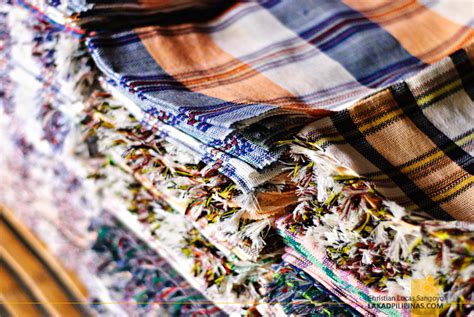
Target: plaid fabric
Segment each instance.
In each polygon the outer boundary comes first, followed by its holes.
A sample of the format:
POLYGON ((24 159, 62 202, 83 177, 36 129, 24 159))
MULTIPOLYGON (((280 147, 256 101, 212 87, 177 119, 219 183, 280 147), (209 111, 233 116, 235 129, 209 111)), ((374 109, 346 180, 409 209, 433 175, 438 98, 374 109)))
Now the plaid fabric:
MULTIPOLYGON (((118 97, 132 114, 146 127, 154 130, 159 137, 173 144, 179 144, 205 163, 215 168, 224 175, 228 177, 246 193, 254 191, 256 187, 277 176, 282 173, 282 166, 279 164, 275 164, 264 171, 259 171, 247 163, 229 154, 204 144, 197 139, 177 129, 171 125, 172 121, 167 120, 171 117, 166 115, 155 113, 147 113, 142 111, 128 98, 115 89, 112 85, 106 85, 106 89, 113 92, 114 96, 118 97)), ((264 158, 263 154, 259 157, 260 152, 256 151, 252 151, 252 155, 261 159, 264 158)), ((232 147, 227 146, 230 151, 232 147)))
POLYGON ((98 31, 91 34, 88 43, 95 60, 110 82, 117 86, 149 115, 175 127, 199 141, 203 160, 211 164, 218 164, 226 175, 235 180, 247 193, 270 177, 267 169, 270 165, 273 174, 282 167, 275 165, 285 149, 276 147, 275 142, 295 134, 300 128, 314 119, 348 107, 356 100, 386 85, 407 77, 459 48, 471 38, 472 14, 458 13, 448 1, 424 4, 414 1, 363 1, 317 1, 263 1, 238 3, 223 11, 230 1, 221 1, 218 6, 212 1, 137 1, 55 1, 31 0, 16 2, 27 6, 78 35, 85 35, 76 30, 77 26, 98 31), (225 163, 233 159, 245 162, 249 168, 240 169, 225 163), (106 32, 115 24, 128 31, 114 33, 106 32), (162 16, 147 19, 151 11, 162 16), (131 30, 136 25, 149 25, 131 30))
POLYGON ((344 166, 351 168, 360 175, 372 181, 385 196, 412 210, 422 210, 439 219, 455 219, 474 222, 474 214, 471 207, 474 203, 474 194, 473 123, 474 73, 473 68, 474 44, 457 52, 406 81, 391 86, 360 101, 354 106, 311 124, 300 133, 299 137, 319 147, 327 154, 335 158, 344 166))
POLYGON ((43 18, 80 37, 89 32, 95 31, 128 29, 134 27, 159 23, 165 25, 177 23, 188 20, 196 22, 201 22, 212 18, 220 13, 230 5, 233 1, 205 0, 179 0, 175 1, 157 0, 142 0, 138 1, 128 0, 110 1, 98 0, 31 0, 27 1, 19 0, 13 0, 12 2, 26 7, 43 18))
POLYGON ((410 1, 390 2, 364 2, 363 6, 357 1, 340 2, 336 1, 263 1, 237 4, 217 17, 206 22, 196 23, 192 21, 175 25, 154 25, 117 33, 93 34, 87 43, 97 64, 111 82, 135 99, 143 111, 153 114, 184 132, 196 138, 213 151, 224 152, 245 162, 259 171, 277 161, 282 153, 274 148, 275 140, 289 137, 310 120, 347 108, 356 100, 384 86, 410 76, 462 46, 471 36, 470 20, 445 17, 417 2, 410 1))
MULTIPOLYGON (((472 205, 472 162, 469 123, 472 119, 472 47, 459 51, 418 75, 398 84, 391 83, 406 78, 469 41, 472 36, 470 16, 452 15, 443 3, 422 5, 413 1, 362 3, 348 0, 344 3, 330 1, 314 3, 306 2, 274 1, 238 4, 218 18, 205 23, 192 21, 171 27, 160 21, 160 27, 149 27, 113 34, 94 34, 88 41, 91 52, 110 83, 141 107, 138 111, 143 121, 172 143, 183 143, 208 165, 215 164, 247 192, 270 178, 269 167, 277 176, 282 166, 273 166, 283 151, 273 148, 274 141, 291 135, 309 120, 330 115, 306 128, 300 137, 319 146, 337 159, 377 184, 384 194, 411 208, 431 212, 434 216, 448 219, 451 215, 466 220, 473 220, 468 206, 472 205), (390 84, 390 86, 352 105, 356 100, 390 84), (445 12, 449 18, 444 18, 437 12, 445 12)), ((317 249, 310 243, 283 230, 282 234, 291 247, 285 259, 319 279, 325 287, 364 314, 368 313, 398 316, 404 312, 366 306, 372 295, 383 294, 364 284, 348 272, 337 268, 328 258, 323 248, 317 249)), ((450 258, 443 247, 443 257, 450 258)), ((444 239, 444 233, 433 232, 444 239)))

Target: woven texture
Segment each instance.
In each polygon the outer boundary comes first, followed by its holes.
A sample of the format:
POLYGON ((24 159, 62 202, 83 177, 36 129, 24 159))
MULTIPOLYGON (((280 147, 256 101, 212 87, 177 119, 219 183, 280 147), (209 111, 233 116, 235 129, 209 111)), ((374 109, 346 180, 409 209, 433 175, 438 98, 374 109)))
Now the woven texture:
MULTIPOLYGON (((349 107, 358 99, 374 92, 379 88, 408 77, 459 48, 470 40, 472 29, 468 27, 470 20, 445 17, 416 2, 401 1, 394 4, 380 1, 362 6, 358 2, 312 1, 264 1, 257 3, 239 3, 216 17, 205 22, 179 20, 180 24, 170 25, 156 24, 116 33, 98 33, 89 38, 88 45, 97 64, 109 81, 135 101, 148 115, 174 126, 199 140, 212 160, 223 164, 231 158, 237 158, 256 170, 238 176, 242 179, 250 179, 250 174, 265 173, 264 168, 277 161, 283 151, 274 146, 275 141, 293 135, 300 127, 318 118, 349 107)), ((235 180, 241 169, 226 168, 223 172, 235 180)), ((250 186, 257 181, 239 181, 250 186)))
MULTIPOLYGON (((186 1, 33 0, 13 1, 30 9, 41 21, 26 17, 7 35, 0 34, 7 46, 0 58, 6 60, 11 79, 0 84, 3 110, 13 118, 7 140, 12 144, 5 175, 15 172, 22 177, 6 178, 10 202, 23 206, 22 217, 34 223, 48 221, 30 202, 19 198, 27 179, 33 199, 40 202, 38 188, 51 178, 54 210, 59 211, 50 226, 78 245, 70 254, 88 247, 84 229, 92 216, 84 212, 104 207, 128 227, 124 230, 115 220, 91 225, 98 238, 94 248, 101 260, 96 275, 105 279, 114 299, 132 303, 138 314, 223 315, 246 310, 249 316, 263 298, 274 306, 269 311, 299 315, 368 315, 409 316, 409 307, 378 306, 378 296, 409 293, 411 280, 431 276, 441 288, 446 299, 442 314, 467 315, 472 309, 474 215, 472 139, 474 86, 472 33, 474 4, 448 1, 356 1, 186 1), (85 142, 90 156, 90 178, 100 195, 101 204, 78 192, 87 181, 67 156, 49 162, 50 154, 72 149, 77 156, 86 154, 85 142), (70 141, 75 128, 63 111, 81 115, 81 147, 70 141), (29 139, 52 146, 40 160, 29 139), (99 80, 88 51, 103 75, 99 80), (159 311, 152 302, 169 302, 159 311), (286 248, 281 267, 271 265, 280 262, 284 243, 286 248), (77 42, 68 32, 86 40, 77 42), (13 150, 23 152, 19 161, 13 150), (22 89, 36 82, 35 89, 22 89), (235 304, 222 304, 221 298, 235 304), (38 118, 31 118, 39 107, 38 118)), ((55 230, 40 226, 42 233, 54 240, 55 230)), ((80 256, 65 259, 79 266, 80 256)))
POLYGON ((402 312, 396 309, 391 308, 385 309, 378 309, 374 304, 378 302, 372 299, 385 294, 384 292, 377 291, 365 285, 354 277, 350 272, 338 269, 333 261, 327 258, 322 249, 316 248, 310 243, 305 243, 297 237, 287 232, 280 232, 289 246, 286 253, 283 258, 287 262, 299 268, 307 273, 323 285, 332 293, 364 315, 397 316, 402 316, 402 312))
MULTIPOLYGON (((108 81, 141 108, 145 122, 160 128, 159 122, 175 127, 185 134, 174 138, 193 150, 205 163, 213 165, 239 185, 247 193, 280 173, 284 167, 279 162, 286 150, 284 146, 276 146, 277 141, 294 136, 304 126, 318 119, 348 108, 360 99, 398 81, 406 79, 464 46, 472 40, 472 3, 459 4, 448 1, 427 2, 421 1, 298 1, 260 1, 254 2, 206 1, 43 1, 14 1, 28 7, 39 16, 50 21, 79 36, 85 36, 92 56, 108 81)), ((449 218, 440 210, 434 210, 436 217, 449 218)), ((458 69, 469 72, 461 60, 458 69)), ((428 201, 421 208, 434 208, 428 201)), ((391 197, 401 196, 395 192, 391 197)))
POLYGON ((385 196, 412 210, 422 210, 439 219, 455 219, 474 222, 474 214, 470 206, 474 205, 474 185, 473 131, 474 113, 473 100, 474 96, 473 45, 454 53, 447 58, 405 81, 394 85, 362 100, 349 109, 338 112, 307 127, 300 133, 300 137, 324 150, 326 154, 334 157, 343 165, 351 168, 360 175, 372 181, 385 196))
POLYGON ((151 312, 158 313, 155 307, 161 304, 159 313, 168 314, 172 316, 195 316, 199 315, 212 316, 227 316, 215 306, 202 294, 193 288, 171 267, 169 263, 147 247, 132 234, 122 228, 116 223, 110 221, 106 224, 97 225, 97 239, 92 249, 98 253, 102 264, 98 266, 98 274, 103 275, 109 275, 110 282, 109 289, 118 290, 118 297, 124 302, 130 303, 129 314, 146 314, 151 312))

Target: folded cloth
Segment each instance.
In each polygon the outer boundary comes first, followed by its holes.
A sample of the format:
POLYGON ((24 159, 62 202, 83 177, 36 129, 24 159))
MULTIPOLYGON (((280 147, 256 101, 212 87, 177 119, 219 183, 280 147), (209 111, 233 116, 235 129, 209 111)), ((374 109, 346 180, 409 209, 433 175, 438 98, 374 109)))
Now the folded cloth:
MULTIPOLYGON (((469 250, 469 240, 472 240, 472 228, 460 226, 461 230, 451 226, 445 226, 437 224, 433 224, 422 229, 423 243, 428 246, 430 242, 440 243, 441 247, 446 249, 437 255, 431 255, 423 254, 417 264, 418 275, 397 280, 390 291, 384 290, 379 290, 368 285, 356 277, 357 265, 350 270, 339 269, 336 263, 325 255, 325 251, 318 246, 314 240, 298 237, 286 231, 282 233, 288 244, 287 252, 283 257, 285 261, 305 271, 342 300, 364 314, 396 316, 410 316, 410 308, 406 305, 383 305, 384 302, 393 302, 393 298, 409 298, 413 280, 417 278, 427 279, 431 276, 440 284, 445 284, 439 290, 438 296, 443 304, 443 313, 449 315, 466 313, 472 310, 472 264, 473 254, 469 250), (445 263, 441 263, 440 257, 446 257, 445 263), (462 234, 463 228, 471 233, 462 234), (455 246, 456 242, 460 242, 459 246, 455 246), (447 250, 449 245, 452 250, 447 250), (449 254, 442 255, 445 251, 449 254)), ((390 270, 390 264, 383 269, 390 270)))
POLYGON ((382 196, 371 183, 353 172, 316 147, 312 148, 310 142, 297 141, 292 149, 298 164, 295 168, 294 179, 298 186, 299 203, 291 215, 281 217, 277 222, 277 227, 291 249, 290 254, 299 253, 296 256, 301 264, 295 264, 303 269, 308 265, 310 270, 330 287, 340 291, 342 298, 347 297, 347 301, 364 304, 361 308, 377 309, 369 299, 386 294, 393 296, 410 296, 411 284, 414 279, 425 279, 431 276, 439 286, 444 312, 455 313, 467 313, 473 308, 470 304, 473 263, 474 257, 470 245, 474 236, 474 227, 472 223, 457 221, 431 220, 411 212, 382 196))
MULTIPOLYGON (((266 235, 274 220, 242 216, 251 212, 235 204, 239 195, 251 192, 267 195, 268 209, 282 213, 293 206, 295 186, 273 180, 281 176, 285 166, 277 160, 291 161, 284 149, 275 147, 275 141, 291 138, 300 127, 322 116, 329 116, 308 126, 293 143, 293 154, 296 162, 294 174, 301 203, 293 214, 279 222, 280 231, 292 248, 288 250, 287 260, 319 278, 326 287, 363 313, 400 315, 408 312, 368 305, 375 295, 385 294, 396 281, 404 288, 409 276, 425 273, 423 267, 440 282, 450 301, 473 300, 469 288, 472 283, 472 228, 469 224, 454 222, 428 222, 412 215, 473 220, 467 206, 472 205, 472 162, 469 124, 472 101, 472 50, 469 46, 410 79, 411 75, 471 40, 470 18, 461 15, 448 19, 434 12, 444 12, 442 3, 432 10, 415 2, 362 4, 348 0, 345 4, 326 1, 315 7, 303 1, 299 7, 288 1, 267 1, 239 4, 219 17, 206 22, 182 21, 177 26, 158 21, 159 26, 150 26, 118 33, 92 32, 88 41, 90 51, 112 87, 137 104, 134 112, 148 130, 137 127, 118 131, 139 144, 129 144, 126 137, 115 144, 129 146, 124 154, 134 172, 144 175, 155 168, 162 177, 151 181, 170 187, 193 201, 185 211, 189 216, 210 224, 218 220, 222 233, 259 251, 271 235, 266 235), (160 138, 185 147, 193 155, 192 164, 174 159, 184 152, 161 150, 160 138), (378 187, 386 196, 412 209, 408 217, 399 207, 377 196, 378 187), (277 195, 283 201, 272 206, 273 198, 283 186, 289 196, 277 195), (456 124, 445 124, 453 108, 456 124), (307 155, 303 165, 297 155, 307 155), (314 168, 318 176, 305 174, 314 168), (312 65, 319 73, 308 73, 312 65), (436 169, 431 174, 422 167, 436 169)), ((57 85, 48 83, 53 77, 49 71, 45 77, 45 103, 56 102, 49 94, 57 85)), ((55 112, 48 107, 45 119, 51 119, 50 140, 58 135, 55 112)), ((49 70, 53 51, 40 46, 41 61, 49 70)), ((93 15, 91 21, 100 21, 100 9, 93 15)), ((39 28, 55 38, 55 30, 39 28)), ((140 220, 146 222, 150 213, 142 213, 140 220)), ((94 120, 102 114, 94 112, 94 120)))
POLYGON ((245 306, 260 302, 260 290, 272 275, 272 264, 281 260, 280 254, 267 255, 257 262, 242 261, 230 252, 221 252, 225 247, 201 234, 200 230, 195 229, 184 216, 176 213, 171 209, 163 210, 160 205, 166 208, 166 202, 158 200, 124 168, 120 166, 119 162, 108 159, 109 163, 101 166, 96 173, 91 174, 91 178, 95 179, 104 199, 103 205, 124 223, 134 232, 140 232, 139 236, 146 241, 162 255, 199 290, 218 303, 227 302, 224 308, 226 312, 238 312, 245 306))
POLYGON ((473 236, 471 201, 472 191, 472 113, 472 48, 471 44, 403 82, 395 84, 360 101, 354 106, 311 124, 303 130, 292 144, 293 158, 298 162, 293 173, 300 202, 291 215, 277 221, 277 226, 291 247, 285 259, 324 281, 348 302, 365 303, 361 309, 371 308, 371 314, 391 314, 397 313, 378 309, 370 300, 381 294, 409 296, 411 283, 415 279, 433 277, 442 290, 440 295, 445 299, 443 313, 464 315, 471 312, 473 256, 469 246, 473 236), (422 199, 428 196, 446 210, 444 216, 422 199), (406 203, 404 208, 382 196, 381 193, 391 198, 403 197, 398 202, 402 204, 411 198, 420 205, 406 203), (452 218, 445 215, 470 222, 442 220, 452 218), (435 221, 433 217, 443 218, 435 221))
MULTIPOLYGON (((293 135, 304 125, 318 117, 347 107, 357 99, 377 89, 412 74, 455 50, 472 37, 472 19, 469 14, 453 14, 450 4, 442 1, 431 9, 417 2, 390 3, 377 1, 360 4, 356 1, 339 2, 329 1, 314 3, 307 1, 296 4, 290 1, 262 1, 236 4, 216 17, 197 22, 190 19, 173 19, 173 26, 159 19, 144 23, 148 26, 117 33, 106 32, 106 22, 98 32, 90 34, 88 42, 92 55, 108 80, 139 105, 151 123, 159 120, 176 127, 198 141, 199 154, 206 163, 220 165, 220 171, 232 179, 247 193, 271 178, 285 167, 278 162, 286 148, 276 146, 274 142, 293 135), (309 72, 313 67, 318 72, 309 72)), ((169 14, 174 7, 187 10, 214 9, 215 3, 185 1, 169 5, 160 1, 140 2, 135 4, 125 1, 114 3, 87 1, 69 1, 58 4, 43 1, 19 2, 51 17, 56 17, 48 9, 60 10, 67 16, 67 9, 97 18, 110 14, 146 11, 151 8, 169 14)))
MULTIPOLYGON (((265 168, 273 164, 281 157, 283 150, 275 147, 274 141, 291 136, 297 129, 315 118, 346 108, 359 98, 391 83, 406 78, 457 49, 472 36, 472 28, 464 26, 471 21, 445 17, 416 2, 378 2, 361 6, 357 2, 313 1, 263 1, 237 4, 214 19, 199 23, 181 23, 170 26, 157 24, 122 32, 93 34, 87 42, 94 59, 109 81, 134 99, 142 110, 196 138, 215 153, 222 152, 245 162, 255 169, 255 173, 265 173, 265 168)), ((223 170, 234 180, 241 170, 223 170)), ((242 174, 241 179, 250 177, 242 174)))
MULTIPOLYGON (((111 85, 104 84, 106 90, 111 92, 115 97, 121 101, 141 124, 151 131, 155 131, 160 136, 166 139, 171 143, 185 148, 196 158, 218 170, 222 174, 228 177, 245 193, 251 194, 258 186, 264 184, 269 181, 282 174, 282 165, 277 163, 260 171, 236 157, 212 147, 207 146, 199 140, 175 128, 176 120, 169 120, 172 116, 164 114, 150 113, 142 112, 137 105, 111 85)), ((236 138, 231 138, 224 148, 232 154, 238 147, 239 142, 236 138)), ((255 151, 252 149, 245 149, 249 154, 259 160, 266 160, 267 156, 261 151, 255 151)))
MULTIPOLYGON (((284 260, 290 264, 304 271, 334 294, 341 300, 351 306, 360 313, 365 316, 403 316, 403 313, 393 308, 384 309, 380 309, 375 304, 379 302, 371 298, 381 298, 385 293, 374 290, 364 285, 352 276, 343 271, 336 269, 332 263, 320 252, 314 249, 308 249, 289 238, 288 242, 296 246, 298 251, 288 247, 287 252, 284 256, 284 260)), ((404 315, 410 315, 405 312, 404 315)))
POLYGON ((50 1, 44 0, 13 0, 12 2, 26 7, 38 14, 47 16, 53 22, 61 25, 76 35, 81 36, 95 30, 128 28, 155 23, 165 24, 176 23, 183 20, 189 20, 198 22, 209 19, 229 7, 234 1, 202 0, 180 0, 176 1, 150 0, 141 1, 125 0, 114 1, 80 0, 54 0, 50 1))
POLYGON ((388 198, 413 211, 422 211, 437 219, 474 221, 474 157, 473 137, 474 107, 474 43, 460 50, 403 82, 397 83, 357 102, 354 106, 317 121, 303 129, 297 137, 323 152, 354 172, 370 181, 388 198))
MULTIPOLYGON (((129 173, 133 175, 150 190, 149 200, 157 199, 170 205, 174 210, 187 216, 212 242, 221 244, 244 260, 257 260, 261 255, 270 253, 282 248, 272 227, 274 215, 289 212, 296 201, 292 187, 285 193, 286 184, 276 184, 258 188, 255 201, 242 194, 231 180, 201 162, 191 153, 171 140, 167 134, 162 135, 146 129, 137 122, 124 107, 110 96, 102 94, 101 98, 91 98, 91 107, 86 111, 82 121, 85 129, 84 138, 90 146, 89 152, 94 156, 109 155, 119 163, 127 168, 129 173), (254 204, 259 205, 260 214, 254 204), (271 216, 265 216, 266 211, 271 216)), ((168 126, 167 131, 171 132, 176 129, 168 126)))

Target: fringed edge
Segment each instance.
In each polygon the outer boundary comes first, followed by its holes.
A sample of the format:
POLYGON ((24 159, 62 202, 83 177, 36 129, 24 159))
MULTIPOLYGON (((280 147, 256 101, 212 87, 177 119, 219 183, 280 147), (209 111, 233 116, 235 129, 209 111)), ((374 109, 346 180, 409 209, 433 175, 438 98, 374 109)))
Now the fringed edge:
POLYGON ((204 221, 208 227, 216 226, 217 231, 221 232, 222 236, 235 247, 239 248, 251 258, 257 260, 262 252, 268 248, 272 252, 277 243, 272 242, 272 246, 267 246, 265 238, 270 230, 273 230, 274 217, 261 220, 249 220, 243 218, 247 211, 239 206, 237 202, 245 203, 248 207, 258 205, 254 196, 244 195, 238 190, 233 182, 213 168, 202 163, 191 164, 182 160, 190 155, 182 155, 184 150, 167 142, 158 136, 154 131, 145 129, 129 115, 125 108, 111 104, 106 98, 97 98, 88 109, 82 122, 85 127, 85 139, 96 138, 97 149, 92 152, 106 153, 112 149, 116 152, 122 152, 122 157, 134 173, 145 176, 152 183, 155 188, 161 189, 180 199, 186 206, 184 214, 197 223, 204 221))
POLYGON ((295 140, 291 148, 292 154, 297 164, 293 172, 293 179, 298 186, 299 205, 293 211, 293 221, 285 224, 286 229, 294 234, 303 235, 305 241, 325 250, 327 256, 339 267, 352 273, 367 286, 394 294, 409 295, 411 278, 423 278, 433 276, 442 289, 441 296, 446 298, 444 312, 465 311, 474 308, 466 298, 473 299, 471 274, 474 269, 474 254, 472 247, 474 236, 474 224, 456 221, 448 222, 430 220, 410 215, 404 208, 384 198, 372 184, 352 171, 342 166, 339 162, 308 142, 301 140, 295 140))
POLYGON ((206 283, 207 288, 215 287, 222 295, 236 294, 238 298, 246 299, 244 301, 254 301, 256 305, 261 299, 264 284, 268 283, 267 276, 273 271, 272 267, 273 261, 262 261, 258 263, 253 263, 241 261, 231 261, 211 243, 195 229, 191 229, 184 237, 184 246, 181 251, 187 256, 193 258, 194 262, 192 270, 194 275, 202 278, 206 283))

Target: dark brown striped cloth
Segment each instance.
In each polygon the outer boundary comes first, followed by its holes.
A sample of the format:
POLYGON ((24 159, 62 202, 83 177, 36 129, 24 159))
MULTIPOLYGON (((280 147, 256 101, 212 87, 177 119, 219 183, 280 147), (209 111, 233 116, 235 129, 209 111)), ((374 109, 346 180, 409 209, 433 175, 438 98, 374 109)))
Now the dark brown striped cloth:
POLYGON ((413 211, 423 211, 435 218, 448 220, 453 219, 474 222, 474 161, 473 157, 474 105, 474 43, 471 44, 428 68, 406 81, 394 84, 357 102, 351 107, 307 126, 298 136, 306 142, 309 142, 344 166, 374 183, 380 192, 391 199, 413 211))

